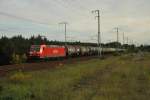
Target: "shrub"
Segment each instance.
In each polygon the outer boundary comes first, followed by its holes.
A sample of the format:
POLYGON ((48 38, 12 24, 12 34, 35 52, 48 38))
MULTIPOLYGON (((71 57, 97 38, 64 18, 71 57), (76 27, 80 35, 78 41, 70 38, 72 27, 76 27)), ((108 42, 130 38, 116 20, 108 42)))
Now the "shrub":
POLYGON ((16 64, 21 63, 20 56, 14 53, 12 54, 12 58, 11 62, 12 64, 16 64))
POLYGON ((21 57, 21 62, 26 62, 27 58, 27 55, 25 54, 24 53, 21 57))
POLYGON ((26 62, 27 58, 26 54, 20 55, 13 53, 11 63, 14 64, 19 64, 25 62, 26 62))

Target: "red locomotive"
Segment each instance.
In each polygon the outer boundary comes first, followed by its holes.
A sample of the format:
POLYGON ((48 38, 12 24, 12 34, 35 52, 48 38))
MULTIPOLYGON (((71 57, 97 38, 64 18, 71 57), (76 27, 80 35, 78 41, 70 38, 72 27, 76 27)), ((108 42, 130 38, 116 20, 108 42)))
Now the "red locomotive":
POLYGON ((29 58, 48 58, 61 57, 65 57, 66 55, 66 50, 64 46, 52 45, 32 45, 30 49, 29 56, 29 58))
MULTIPOLYGON (((29 59, 32 58, 38 58, 42 59, 49 58, 58 58, 67 57, 71 56, 69 57, 80 56, 84 56, 97 55, 100 51, 100 49, 102 53, 111 53, 116 52, 116 48, 105 48, 99 49, 98 47, 86 46, 77 46, 69 45, 65 46, 53 45, 32 45, 30 49, 29 55, 29 59)), ((119 49, 120 52, 125 51, 124 49, 119 49)))

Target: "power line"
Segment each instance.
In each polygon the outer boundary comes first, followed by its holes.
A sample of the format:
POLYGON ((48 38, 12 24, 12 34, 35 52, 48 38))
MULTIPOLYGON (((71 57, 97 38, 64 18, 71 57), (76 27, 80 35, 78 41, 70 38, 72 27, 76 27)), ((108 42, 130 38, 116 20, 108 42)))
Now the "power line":
POLYGON ((9 17, 16 19, 25 21, 34 23, 35 24, 50 25, 48 23, 36 21, 31 19, 18 16, 4 12, 0 12, 0 16, 1 15, 9 17))
MULTIPOLYGON (((80 13, 81 9, 79 10, 76 8, 78 7, 83 9, 85 7, 81 6, 80 7, 81 2, 74 2, 73 4, 69 2, 64 1, 66 2, 64 2, 60 0, 56 0, 52 2, 48 1, 46 3, 53 5, 55 5, 51 8, 56 9, 54 7, 58 6, 56 7, 61 6, 63 10, 64 8, 67 12, 72 13, 68 15, 71 17, 71 15, 85 16, 87 15, 84 15, 81 11, 80 13), (76 7, 75 4, 78 4, 76 7), (73 5, 75 6, 72 6, 73 5)), ((3 13, 2 11, 3 15, 11 17, 17 19, 26 21, 39 24, 48 25, 49 27, 50 24, 46 22, 46 23, 42 21, 37 21, 34 19, 24 17, 18 16, 14 14, 4 13, 6 12, 3 13)), ((62 17, 61 18, 59 14, 61 13, 54 13, 54 10, 53 12, 51 11, 54 15, 57 15, 57 17, 60 17, 56 19, 61 19, 62 17)), ((86 6, 85 10, 87 8, 86 6)))

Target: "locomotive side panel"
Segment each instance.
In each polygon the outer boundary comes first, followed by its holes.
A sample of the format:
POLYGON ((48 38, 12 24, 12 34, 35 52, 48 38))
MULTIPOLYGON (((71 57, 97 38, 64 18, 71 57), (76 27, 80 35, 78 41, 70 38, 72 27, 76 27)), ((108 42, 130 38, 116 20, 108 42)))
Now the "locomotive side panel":
POLYGON ((64 46, 60 46, 48 45, 32 45, 30 50, 29 57, 30 58, 47 58, 62 57, 66 57, 66 50, 64 46))
POLYGON ((66 55, 66 51, 64 47, 46 47, 42 49, 44 50, 43 51, 41 55, 42 58, 48 58, 53 57, 51 58, 56 57, 65 57, 66 55))

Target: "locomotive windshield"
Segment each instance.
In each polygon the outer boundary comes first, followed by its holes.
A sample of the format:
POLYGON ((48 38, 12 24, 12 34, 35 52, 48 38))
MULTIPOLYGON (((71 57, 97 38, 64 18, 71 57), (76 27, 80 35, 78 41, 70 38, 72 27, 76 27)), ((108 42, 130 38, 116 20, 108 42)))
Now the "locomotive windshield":
POLYGON ((32 46, 30 50, 31 51, 38 51, 36 52, 40 51, 40 46, 32 46))

